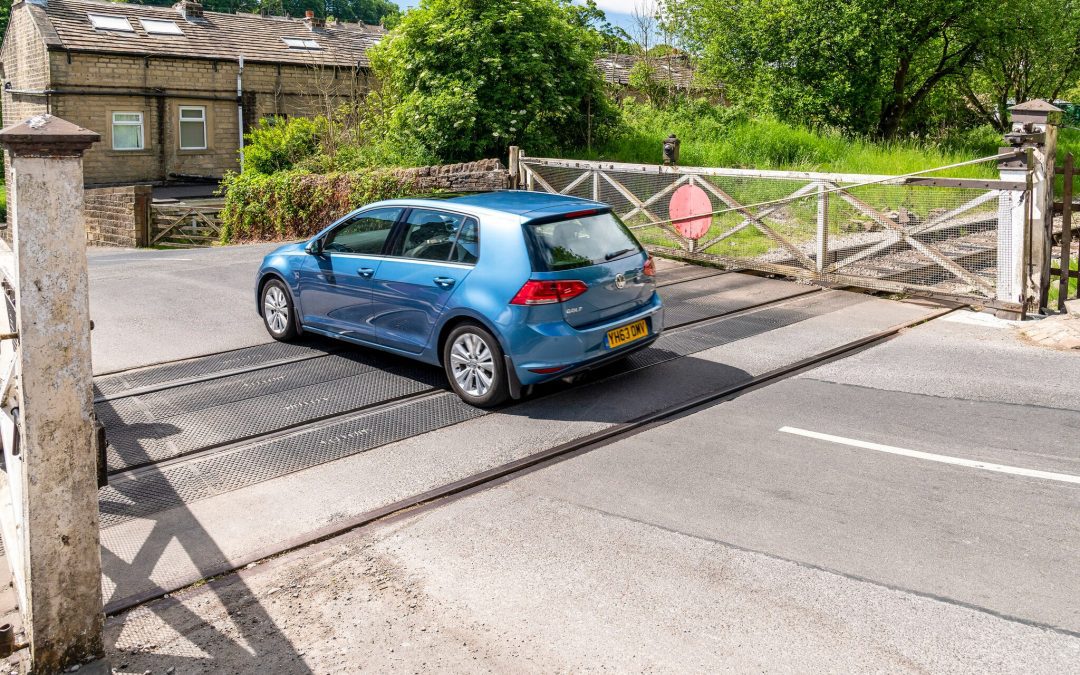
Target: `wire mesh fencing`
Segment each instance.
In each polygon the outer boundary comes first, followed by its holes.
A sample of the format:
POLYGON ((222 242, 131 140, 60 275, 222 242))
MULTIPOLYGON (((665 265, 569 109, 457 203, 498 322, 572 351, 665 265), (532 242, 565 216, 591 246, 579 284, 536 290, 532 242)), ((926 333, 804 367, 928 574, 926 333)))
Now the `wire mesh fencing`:
POLYGON ((652 252, 668 256, 894 292, 912 291, 1009 303, 1020 299, 1017 286, 1022 258, 1026 185, 1013 181, 693 168, 574 161, 523 157, 520 163, 527 189, 577 196, 608 203, 652 252))

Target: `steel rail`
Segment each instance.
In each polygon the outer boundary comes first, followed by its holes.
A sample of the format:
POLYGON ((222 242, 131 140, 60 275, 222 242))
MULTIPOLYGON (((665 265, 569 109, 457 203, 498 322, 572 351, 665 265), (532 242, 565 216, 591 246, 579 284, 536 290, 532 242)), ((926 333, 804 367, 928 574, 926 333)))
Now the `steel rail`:
MULTIPOLYGON (((157 473, 168 467, 193 461, 217 454, 226 454, 254 443, 269 440, 315 428, 331 420, 375 412, 424 399, 449 391, 441 386, 433 386, 411 393, 380 400, 350 409, 296 422, 267 432, 257 433, 186 450, 162 459, 152 459, 109 470, 107 474, 110 479, 126 480, 152 473, 157 473)), ((738 307, 705 317, 686 321, 665 330, 662 335, 674 334, 686 329, 697 327, 709 321, 730 319, 762 309, 782 306, 786 303, 823 290, 821 287, 810 287, 793 294, 738 307)), ((595 381, 602 381, 610 378, 606 377, 595 381)))
POLYGON ((394 502, 283 542, 264 547, 189 576, 176 591, 149 590, 108 603, 105 607, 105 614, 113 615, 154 599, 173 594, 185 587, 235 571, 250 564, 339 536, 357 529, 439 507, 474 493, 494 487, 532 472, 606 446, 614 442, 636 435, 744 394, 789 378, 830 362, 842 359, 890 340, 904 330, 948 314, 964 306, 957 304, 945 307, 913 321, 907 321, 759 375, 745 381, 588 434, 579 438, 394 502))

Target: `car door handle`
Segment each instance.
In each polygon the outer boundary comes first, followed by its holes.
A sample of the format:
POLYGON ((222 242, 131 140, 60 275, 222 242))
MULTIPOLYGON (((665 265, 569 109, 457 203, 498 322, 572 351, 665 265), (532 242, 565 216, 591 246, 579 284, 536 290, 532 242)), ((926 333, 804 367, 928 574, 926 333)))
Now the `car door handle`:
POLYGON ((359 276, 366 279, 370 279, 375 274, 375 270, 371 268, 360 268, 358 271, 359 276))
POLYGON ((436 285, 444 289, 448 289, 452 287, 456 282, 455 278, 445 277, 435 277, 433 280, 436 285))

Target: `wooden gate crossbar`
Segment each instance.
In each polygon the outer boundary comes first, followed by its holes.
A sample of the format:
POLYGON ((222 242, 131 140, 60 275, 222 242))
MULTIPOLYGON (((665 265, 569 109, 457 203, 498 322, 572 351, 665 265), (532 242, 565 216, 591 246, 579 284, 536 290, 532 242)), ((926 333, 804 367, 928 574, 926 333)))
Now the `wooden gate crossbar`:
MULTIPOLYGON (((662 167, 659 173, 678 177, 651 197, 639 197, 611 173, 625 171, 622 165, 535 159, 535 167, 523 159, 521 166, 528 178, 528 184, 554 194, 568 194, 592 176, 595 197, 597 181, 603 180, 625 199, 632 208, 621 216, 626 219, 642 214, 652 222, 631 226, 632 231, 656 227, 671 235, 683 251, 696 255, 705 255, 705 251, 748 227, 752 226, 790 255, 791 260, 783 264, 739 260, 740 265, 772 271, 795 263, 805 271, 818 275, 840 276, 844 268, 882 253, 898 243, 904 244, 970 287, 972 293, 995 298, 995 288, 993 283, 966 269, 934 245, 915 238, 919 235, 986 221, 987 215, 969 212, 1018 188, 1008 181, 940 179, 941 187, 966 187, 986 190, 981 194, 950 210, 910 226, 897 222, 843 188, 842 183, 858 183, 861 177, 791 172, 752 172, 741 170, 689 170, 679 176, 679 167, 662 167), (812 196, 818 192, 818 257, 828 253, 827 241, 828 195, 832 193, 882 228, 880 241, 828 264, 815 260, 796 244, 768 224, 765 219, 798 199, 812 196), (673 225, 672 221, 660 218, 650 208, 685 184, 699 185, 730 210, 744 216, 741 222, 704 242, 699 242, 683 236, 673 225), (730 174, 736 176, 810 181, 790 194, 756 209, 744 205, 705 176, 730 174), (557 190, 536 171, 539 166, 576 169, 583 172, 561 190, 557 190)), ((919 179, 916 185, 934 187, 934 179, 919 179)), ((628 175, 649 175, 639 165, 624 165, 639 168, 628 175)))

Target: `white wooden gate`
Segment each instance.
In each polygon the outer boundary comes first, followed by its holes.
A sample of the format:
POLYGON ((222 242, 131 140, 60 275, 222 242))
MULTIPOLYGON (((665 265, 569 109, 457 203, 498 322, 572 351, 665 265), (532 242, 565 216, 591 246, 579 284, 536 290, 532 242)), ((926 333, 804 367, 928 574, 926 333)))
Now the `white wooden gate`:
POLYGON ((519 166, 526 189, 589 198, 609 204, 651 251, 659 255, 872 289, 961 299, 1012 310, 1020 308, 1029 183, 1003 180, 889 176, 646 165, 521 157, 519 166), (672 196, 684 186, 698 187, 710 206, 702 212, 672 217, 672 196), (707 223, 695 232, 679 226, 703 216, 707 223))

